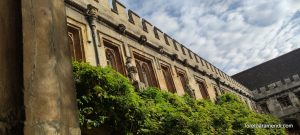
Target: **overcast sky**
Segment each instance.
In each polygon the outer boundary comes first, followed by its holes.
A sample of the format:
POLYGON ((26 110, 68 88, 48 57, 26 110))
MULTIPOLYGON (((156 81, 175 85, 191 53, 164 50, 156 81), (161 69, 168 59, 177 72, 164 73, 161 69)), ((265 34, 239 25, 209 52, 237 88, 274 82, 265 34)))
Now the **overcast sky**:
POLYGON ((216 66, 230 75, 234 74, 254 66, 300 47, 300 0, 119 0, 125 5, 169 35, 177 40, 216 66))

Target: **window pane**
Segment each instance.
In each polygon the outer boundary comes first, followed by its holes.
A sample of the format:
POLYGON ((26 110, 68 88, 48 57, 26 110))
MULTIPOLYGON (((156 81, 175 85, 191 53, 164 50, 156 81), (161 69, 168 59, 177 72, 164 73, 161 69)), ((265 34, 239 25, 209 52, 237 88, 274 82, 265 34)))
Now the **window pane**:
POLYGON ((165 80, 166 86, 167 84, 167 88, 170 92, 175 93, 176 93, 176 91, 173 80, 171 73, 170 68, 166 66, 162 66, 162 70, 165 80))
POLYGON ((83 61, 85 60, 84 49, 82 41, 81 29, 74 26, 75 27, 71 26, 69 26, 67 27, 68 33, 68 38, 71 54, 73 60, 79 61, 83 61))

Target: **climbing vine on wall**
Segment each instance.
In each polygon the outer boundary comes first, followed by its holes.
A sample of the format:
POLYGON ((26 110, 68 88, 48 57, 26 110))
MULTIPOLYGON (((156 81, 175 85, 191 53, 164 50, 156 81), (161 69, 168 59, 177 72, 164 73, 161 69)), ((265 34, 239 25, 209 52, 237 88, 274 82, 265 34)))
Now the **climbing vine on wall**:
POLYGON ((93 67, 86 63, 73 62, 73 66, 74 77, 76 84, 77 98, 80 115, 80 124, 83 129, 96 129, 105 126, 107 131, 113 134, 136 134, 151 135, 155 134, 181 135, 206 134, 256 134, 285 134, 283 129, 270 129, 246 128, 244 124, 256 124, 260 123, 279 124, 280 120, 268 115, 253 113, 239 98, 232 94, 226 94, 221 96, 218 102, 214 103, 207 100, 196 100, 186 96, 181 97, 155 88, 148 88, 142 91, 136 92, 128 79, 110 68, 93 67))

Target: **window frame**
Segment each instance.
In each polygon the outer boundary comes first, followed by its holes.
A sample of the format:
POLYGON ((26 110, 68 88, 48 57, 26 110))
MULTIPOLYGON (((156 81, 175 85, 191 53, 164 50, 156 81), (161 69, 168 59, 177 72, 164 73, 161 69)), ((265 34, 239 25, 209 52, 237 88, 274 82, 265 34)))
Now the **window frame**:
POLYGON ((176 87, 174 81, 174 79, 172 73, 172 69, 170 65, 165 65, 167 64, 160 63, 160 66, 164 77, 165 83, 169 92, 173 93, 177 93, 176 87))
POLYGON ((276 99, 279 103, 282 108, 286 108, 292 106, 293 105, 288 95, 283 95, 285 96, 281 96, 276 99))
POLYGON ((83 29, 81 27, 74 24, 68 22, 67 25, 67 29, 68 43, 72 59, 73 60, 77 61, 81 61, 86 62, 86 58, 84 42, 83 35, 83 29), (68 31, 71 29, 77 32, 78 36, 77 34, 79 42, 77 43, 75 43, 75 39, 74 41, 75 36, 74 32, 68 31), (77 56, 78 47, 81 49, 79 50, 81 55, 79 59, 77 56), (72 47, 70 46, 71 44, 70 45, 70 40, 68 39, 71 39, 72 43, 72 47), (79 46, 75 45, 78 44, 79 44, 79 46), (70 36, 72 33, 72 37, 70 36))

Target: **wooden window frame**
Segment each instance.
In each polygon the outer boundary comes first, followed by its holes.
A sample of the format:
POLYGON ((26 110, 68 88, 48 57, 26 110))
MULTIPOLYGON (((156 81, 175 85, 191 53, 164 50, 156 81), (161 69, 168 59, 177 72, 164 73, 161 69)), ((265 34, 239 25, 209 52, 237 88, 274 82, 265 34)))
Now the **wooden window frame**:
MULTIPOLYGON (((136 52, 133 52, 133 55, 136 65, 139 64, 140 64, 141 69, 143 68, 143 66, 142 68, 143 63, 147 63, 147 64, 149 67, 151 73, 149 74, 148 78, 152 79, 149 81, 151 82, 147 82, 149 85, 149 86, 154 87, 160 88, 158 82, 154 68, 153 61, 145 56, 140 54, 136 52)), ((143 70, 141 70, 139 72, 139 68, 138 71, 138 75, 140 79, 141 83, 143 79, 141 79, 142 75, 141 71, 143 70)), ((144 82, 142 83, 145 83, 146 86, 146 82, 144 82)))
POLYGON ((198 86, 198 88, 200 92, 203 99, 210 99, 210 96, 207 88, 208 88, 206 83, 204 82, 206 81, 198 77, 195 77, 196 82, 198 86), (203 89, 201 89, 202 86, 203 89))
POLYGON ((105 49, 105 59, 108 60, 106 54, 107 50, 111 51, 111 53, 112 51, 115 59, 115 65, 116 63, 115 67, 111 67, 114 69, 118 72, 124 75, 126 74, 124 63, 123 61, 121 45, 118 44, 108 39, 104 38, 102 38, 102 42, 105 49))
MULTIPOLYGON (((72 55, 72 60, 78 61, 82 61, 84 62, 86 61, 85 50, 83 39, 83 34, 82 30, 83 31, 81 27, 70 23, 68 23, 67 26, 67 31, 68 41, 70 41, 69 38, 70 38, 73 44, 72 43, 72 47, 70 47, 71 57, 72 55), (74 33, 69 31, 69 29, 71 29, 79 33, 77 33, 78 39, 76 40, 79 40, 79 46, 80 50, 79 50, 81 55, 80 58, 77 56, 76 50, 78 50, 78 46, 76 44, 75 46, 74 37, 74 33), (72 38, 71 36, 72 34, 72 38)), ((70 42, 68 42, 68 45, 70 45, 70 42)))
POLYGON ((160 64, 161 68, 165 81, 165 83, 169 92, 173 93, 177 93, 176 87, 174 81, 172 73, 172 69, 170 65, 167 65, 162 63, 160 64))
POLYGON ((196 95, 190 95, 190 92, 188 90, 188 85, 189 81, 186 71, 185 71, 182 69, 175 67, 176 72, 177 76, 179 79, 181 83, 183 89, 185 93, 189 94, 191 97, 194 96, 196 95), (181 74, 183 76, 184 80, 183 82, 181 79, 181 74), (188 81, 185 81, 186 80, 188 81))

